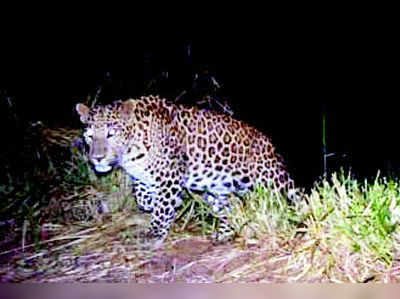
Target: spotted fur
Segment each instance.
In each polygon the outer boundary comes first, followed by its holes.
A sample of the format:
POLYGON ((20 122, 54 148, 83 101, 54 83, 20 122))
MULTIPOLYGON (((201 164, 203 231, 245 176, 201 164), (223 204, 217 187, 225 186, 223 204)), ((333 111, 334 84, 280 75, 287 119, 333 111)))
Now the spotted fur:
POLYGON ((81 103, 76 107, 81 119, 87 126, 84 136, 90 148, 89 157, 97 172, 106 172, 119 165, 132 177, 138 206, 144 211, 151 213, 151 232, 157 239, 164 240, 174 219, 176 210, 180 206, 183 189, 187 189, 203 193, 204 200, 211 206, 214 213, 220 220, 219 230, 216 236, 217 241, 229 239, 233 233, 227 218, 229 210, 229 195, 234 193, 240 196, 246 192, 253 189, 256 184, 263 184, 288 195, 292 199, 300 196, 284 165, 283 160, 276 152, 269 138, 254 128, 227 115, 169 103, 164 99, 151 96, 137 100, 119 101, 107 106, 96 106, 90 109, 81 103))

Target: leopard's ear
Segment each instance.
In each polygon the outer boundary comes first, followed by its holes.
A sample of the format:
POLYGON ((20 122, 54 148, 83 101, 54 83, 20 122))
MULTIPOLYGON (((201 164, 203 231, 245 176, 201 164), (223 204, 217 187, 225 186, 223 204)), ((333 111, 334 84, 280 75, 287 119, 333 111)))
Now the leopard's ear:
POLYGON ((86 105, 79 103, 76 106, 76 110, 80 116, 80 119, 83 123, 87 123, 88 116, 89 112, 89 108, 86 105))
POLYGON ((129 100, 124 102, 123 102, 121 106, 121 117, 125 120, 129 120, 132 114, 132 112, 134 109, 134 102, 133 100, 129 100))

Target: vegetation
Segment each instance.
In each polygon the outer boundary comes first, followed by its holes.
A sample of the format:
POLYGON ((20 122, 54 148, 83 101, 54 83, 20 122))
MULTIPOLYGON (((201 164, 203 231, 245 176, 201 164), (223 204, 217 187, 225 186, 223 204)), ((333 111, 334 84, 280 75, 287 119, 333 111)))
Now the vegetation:
POLYGON ((378 177, 372 182, 361 182, 342 172, 320 182, 312 188, 306 201, 292 203, 261 186, 243 200, 232 198, 233 206, 231 221, 237 232, 235 242, 214 246, 208 238, 217 225, 208 208, 197 195, 188 193, 168 239, 161 248, 155 249, 142 236, 148 225, 148 216, 137 211, 128 177, 120 170, 99 177, 95 174, 86 158, 79 130, 49 129, 41 126, 32 138, 40 138, 40 142, 31 142, 29 151, 19 153, 18 159, 25 159, 27 168, 17 174, 10 171, 0 189, 0 240, 1 281, 116 281, 161 282, 175 281, 202 282, 260 281, 265 282, 312 282, 316 281, 343 282, 366 282, 370 281, 395 282, 399 280, 399 248, 400 192, 398 180, 378 177))

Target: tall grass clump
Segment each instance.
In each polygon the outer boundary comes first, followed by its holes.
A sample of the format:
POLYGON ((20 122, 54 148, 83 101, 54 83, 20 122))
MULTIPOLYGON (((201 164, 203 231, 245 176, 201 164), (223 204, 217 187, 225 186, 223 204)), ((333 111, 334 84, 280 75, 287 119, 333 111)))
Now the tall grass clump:
POLYGON ((391 267, 396 250, 395 245, 395 240, 398 233, 399 195, 398 182, 377 177, 373 183, 364 182, 360 183, 349 175, 339 174, 334 174, 330 182, 324 181, 311 191, 309 203, 309 215, 306 220, 308 242, 298 253, 294 260, 304 256, 308 251, 312 251, 311 265, 327 276, 332 280, 358 282, 366 281, 370 279, 375 279, 391 267))
POLYGON ((284 256, 279 257, 286 261, 286 265, 282 269, 282 275, 286 275, 290 281, 325 281, 358 282, 374 280, 384 280, 389 270, 393 265, 399 249, 398 241, 399 237, 398 223, 400 219, 400 193, 399 182, 395 180, 377 177, 372 183, 365 182, 361 183, 349 175, 341 174, 332 174, 331 180, 325 179, 313 188, 306 201, 290 204, 280 196, 262 187, 256 189, 244 204, 237 204, 231 219, 240 233, 240 237, 245 243, 263 244, 273 250, 279 249, 284 256))

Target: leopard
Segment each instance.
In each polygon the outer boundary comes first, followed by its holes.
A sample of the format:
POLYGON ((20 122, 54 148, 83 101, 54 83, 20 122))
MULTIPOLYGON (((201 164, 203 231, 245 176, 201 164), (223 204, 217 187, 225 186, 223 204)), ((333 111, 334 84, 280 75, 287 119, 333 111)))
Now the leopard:
POLYGON ((219 225, 212 238, 215 243, 221 243, 234 239, 235 232, 228 220, 232 209, 232 198, 240 198, 260 185, 285 195, 290 201, 299 200, 303 193, 295 186, 282 156, 276 152, 270 138, 254 127, 230 115, 172 102, 158 96, 148 95, 136 99, 120 100, 107 105, 97 105, 90 108, 81 102, 75 106, 81 121, 86 127, 83 135, 88 147, 88 157, 97 173, 106 173, 117 167, 121 167, 132 179, 133 191, 138 209, 151 214, 149 232, 152 237, 162 243, 167 238, 171 226, 183 201, 183 197, 187 191, 200 194, 202 199, 209 206, 213 216, 217 218, 219 225))

